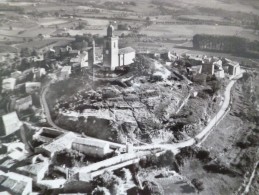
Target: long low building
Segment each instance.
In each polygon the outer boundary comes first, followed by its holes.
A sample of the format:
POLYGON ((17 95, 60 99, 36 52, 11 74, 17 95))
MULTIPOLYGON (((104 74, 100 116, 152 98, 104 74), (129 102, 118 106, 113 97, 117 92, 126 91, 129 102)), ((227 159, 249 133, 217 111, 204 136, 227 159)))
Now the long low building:
POLYGON ((99 157, 103 157, 108 154, 112 152, 113 151, 109 148, 109 144, 106 142, 101 142, 97 140, 93 140, 85 138, 77 138, 73 141, 72 145, 72 149, 76 150, 82 153, 90 156, 99 157))
POLYGON ((53 157, 56 153, 66 149, 72 149, 80 152, 93 157, 103 157, 108 154, 114 151, 110 149, 110 145, 108 142, 100 141, 96 139, 92 139, 79 137, 74 133, 73 132, 69 132, 59 136, 48 143, 46 143, 36 148, 35 147, 35 152, 38 153, 42 153, 48 156, 53 157))

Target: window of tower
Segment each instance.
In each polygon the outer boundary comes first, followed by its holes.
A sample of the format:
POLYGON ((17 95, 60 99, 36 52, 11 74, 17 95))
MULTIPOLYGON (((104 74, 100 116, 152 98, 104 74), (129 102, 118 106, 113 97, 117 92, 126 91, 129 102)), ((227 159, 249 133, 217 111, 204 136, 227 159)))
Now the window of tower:
POLYGON ((114 42, 114 48, 116 48, 116 42, 114 42))

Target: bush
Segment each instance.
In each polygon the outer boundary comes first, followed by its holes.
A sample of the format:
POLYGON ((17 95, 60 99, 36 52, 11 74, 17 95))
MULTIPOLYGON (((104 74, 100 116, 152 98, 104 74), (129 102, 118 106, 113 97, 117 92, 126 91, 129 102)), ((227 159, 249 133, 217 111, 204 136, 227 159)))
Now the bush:
POLYGON ((204 185, 202 181, 198 179, 197 180, 196 178, 191 181, 191 182, 198 191, 199 192, 204 190, 204 185))
POLYGON ((202 150, 198 151, 198 153, 196 155, 197 158, 202 161, 207 161, 207 162, 211 160, 210 153, 210 152, 205 150, 202 150))
POLYGON ((141 193, 143 195, 163 195, 164 193, 164 192, 162 188, 159 184, 152 181, 145 181, 141 184, 143 185, 143 189, 141 193))
POLYGON ((124 186, 122 181, 119 177, 115 176, 112 172, 105 171, 107 172, 104 173, 100 176, 95 179, 94 179, 92 184, 97 187, 99 186, 107 188, 111 194, 120 194, 122 190, 123 192, 124 186))
POLYGON ((93 190, 92 195, 110 195, 110 193, 108 189, 104 187, 100 187, 98 186, 93 190))

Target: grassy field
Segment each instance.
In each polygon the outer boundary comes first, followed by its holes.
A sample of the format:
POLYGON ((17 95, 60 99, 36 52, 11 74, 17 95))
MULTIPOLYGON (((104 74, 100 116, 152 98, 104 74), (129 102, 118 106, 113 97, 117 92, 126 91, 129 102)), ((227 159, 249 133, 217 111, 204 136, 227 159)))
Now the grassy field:
POLYGON ((145 34, 149 36, 154 36, 175 37, 182 37, 191 38, 196 34, 205 34, 226 35, 235 35, 240 36, 254 40, 256 39, 259 40, 259 36, 254 34, 253 35, 253 30, 244 29, 240 27, 232 26, 227 26, 213 25, 215 26, 209 25, 170 25, 154 24, 142 30, 141 33, 145 34))

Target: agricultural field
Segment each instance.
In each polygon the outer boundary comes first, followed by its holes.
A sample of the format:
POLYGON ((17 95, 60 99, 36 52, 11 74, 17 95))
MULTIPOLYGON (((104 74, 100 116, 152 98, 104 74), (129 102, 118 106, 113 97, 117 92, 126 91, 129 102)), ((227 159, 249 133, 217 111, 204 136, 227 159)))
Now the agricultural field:
POLYGON ((191 38, 196 34, 207 34, 220 35, 239 36, 251 39, 252 40, 259 40, 259 36, 255 34, 253 30, 245 29, 241 27, 233 26, 227 26, 213 25, 215 26, 207 25, 176 25, 174 24, 170 25, 154 24, 142 30, 141 31, 142 34, 145 34, 149 36, 158 36, 177 38, 177 37, 186 38, 191 38))

